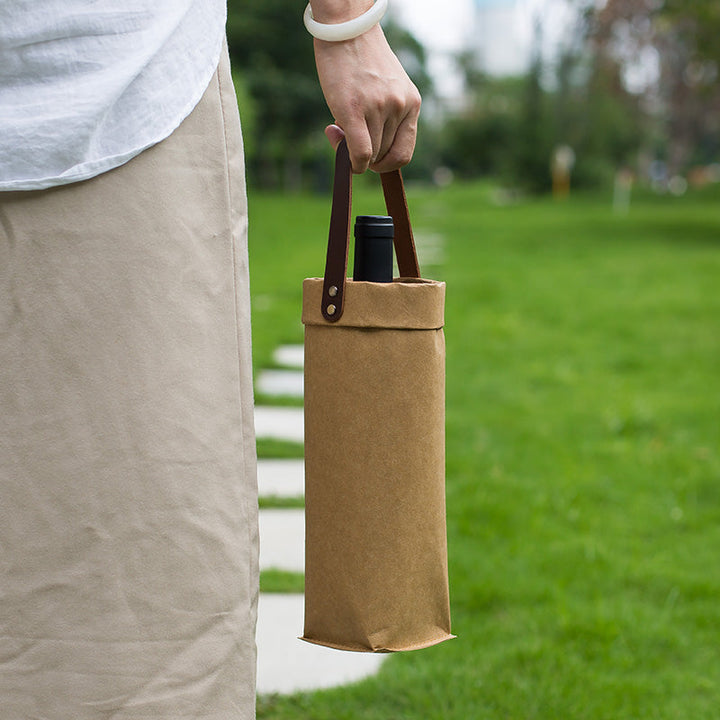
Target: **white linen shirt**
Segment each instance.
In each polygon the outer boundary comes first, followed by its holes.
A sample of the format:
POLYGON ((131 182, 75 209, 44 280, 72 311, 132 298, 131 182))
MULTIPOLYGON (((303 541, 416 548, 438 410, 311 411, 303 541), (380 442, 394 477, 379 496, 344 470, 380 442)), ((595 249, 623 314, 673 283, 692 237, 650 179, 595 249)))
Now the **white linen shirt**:
POLYGON ((168 137, 200 100, 217 66, 224 37, 226 17, 226 0, 8 0, 0 0, 0 191, 42 189, 87 179, 123 164, 147 148, 168 137))

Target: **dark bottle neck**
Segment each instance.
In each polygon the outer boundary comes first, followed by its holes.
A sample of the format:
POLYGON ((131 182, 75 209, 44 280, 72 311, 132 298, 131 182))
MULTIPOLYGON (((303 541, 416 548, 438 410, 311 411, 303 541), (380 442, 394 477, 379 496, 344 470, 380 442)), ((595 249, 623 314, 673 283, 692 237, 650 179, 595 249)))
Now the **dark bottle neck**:
POLYGON ((393 244, 394 228, 392 218, 388 216, 357 216, 354 229, 355 243, 353 280, 360 281, 389 283, 393 278, 393 244))

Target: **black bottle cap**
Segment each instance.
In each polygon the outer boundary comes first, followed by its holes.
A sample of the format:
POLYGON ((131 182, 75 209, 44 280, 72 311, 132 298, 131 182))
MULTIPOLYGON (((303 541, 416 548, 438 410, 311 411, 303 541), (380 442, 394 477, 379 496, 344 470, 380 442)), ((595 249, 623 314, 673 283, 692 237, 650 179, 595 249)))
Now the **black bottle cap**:
POLYGON ((394 234, 394 227, 392 217, 388 216, 366 215, 356 216, 355 227, 355 237, 361 235, 365 237, 387 237, 392 238, 394 234))

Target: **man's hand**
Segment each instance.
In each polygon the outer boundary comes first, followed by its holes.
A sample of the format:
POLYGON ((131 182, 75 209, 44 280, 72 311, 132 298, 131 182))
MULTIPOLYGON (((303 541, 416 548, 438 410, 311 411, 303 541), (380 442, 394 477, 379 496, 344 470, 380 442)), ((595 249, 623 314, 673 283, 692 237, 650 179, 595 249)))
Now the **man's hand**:
MULTIPOLYGON (((329 108, 336 122, 326 129, 326 135, 335 148, 345 135, 354 173, 362 173, 369 168, 379 173, 396 169, 408 163, 414 151, 421 100, 418 90, 410 80, 388 44, 379 25, 375 27, 355 39, 338 42, 314 41, 315 57, 319 80, 329 108)), ((362 14, 369 6, 367 0, 355 2, 340 2, 336 0, 314 0, 312 4, 314 17, 320 22, 340 22, 362 14)))

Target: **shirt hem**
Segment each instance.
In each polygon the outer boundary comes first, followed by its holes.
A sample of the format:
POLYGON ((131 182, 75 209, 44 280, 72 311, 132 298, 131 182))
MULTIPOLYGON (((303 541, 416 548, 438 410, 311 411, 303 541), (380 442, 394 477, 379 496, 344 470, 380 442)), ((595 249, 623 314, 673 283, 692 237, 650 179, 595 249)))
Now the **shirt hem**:
POLYGON ((151 141, 141 146, 120 154, 78 165, 60 175, 41 178, 7 181, 0 181, 0 192, 29 191, 44 190, 59 186, 71 184, 88 180, 122 166, 148 149, 168 138, 175 131, 197 106, 211 82, 213 76, 217 69, 225 40, 225 33, 222 32, 209 64, 210 69, 205 82, 198 83, 200 90, 193 94, 192 98, 164 129, 158 132, 156 137, 151 141))

